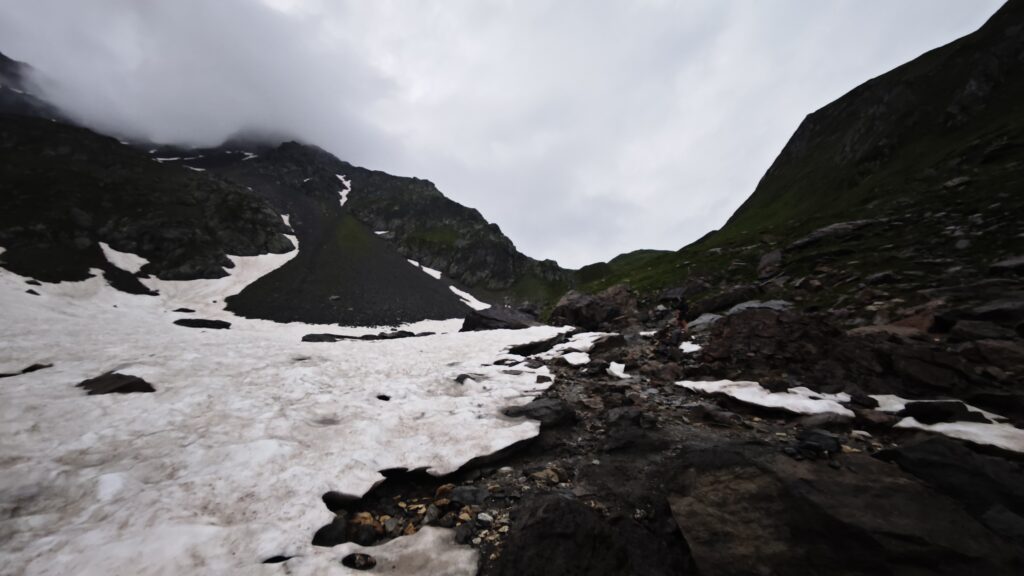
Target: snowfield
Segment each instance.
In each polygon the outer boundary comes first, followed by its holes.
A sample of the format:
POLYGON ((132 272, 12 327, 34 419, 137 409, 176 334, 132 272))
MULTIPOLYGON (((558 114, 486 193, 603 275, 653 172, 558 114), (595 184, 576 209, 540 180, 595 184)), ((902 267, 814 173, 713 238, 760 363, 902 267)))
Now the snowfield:
MULTIPOLYGON (((535 383, 546 367, 512 375, 491 364, 508 346, 552 337, 561 329, 542 327, 523 330, 457 333, 461 320, 416 323, 407 330, 440 332, 434 336, 393 340, 303 344, 301 337, 324 327, 238 318, 223 310, 223 299, 295 256, 296 252, 239 259, 226 278, 180 282, 144 280, 159 296, 130 295, 112 289, 99 274, 83 282, 27 286, 24 278, 0 269, 0 373, 15 373, 35 363, 53 367, 0 379, 0 572, 7 574, 281 574, 346 574, 340 558, 362 548, 352 543, 328 549, 311 546, 313 533, 333 518, 320 499, 329 490, 361 496, 382 479, 379 469, 424 467, 437 474, 450 473, 474 457, 489 454, 539 433, 538 422, 501 416, 502 407, 526 403, 550 384, 535 383), (156 392, 89 396, 75 384, 110 371, 145 378, 156 392), (222 319, 232 323, 229 330, 196 329, 171 324, 178 318, 222 319), (283 564, 263 565, 262 560, 279 555, 295 557, 283 564), (455 376, 469 372, 485 375, 458 385, 455 376), (196 313, 171 312, 185 306, 196 313)), ((365 551, 378 558, 377 574, 475 574, 476 551, 453 543, 453 531, 430 528, 365 551)), ((110 262, 130 270, 146 264, 143 259, 102 246, 110 262)), ((352 335, 380 332, 379 326, 341 330, 352 335)))

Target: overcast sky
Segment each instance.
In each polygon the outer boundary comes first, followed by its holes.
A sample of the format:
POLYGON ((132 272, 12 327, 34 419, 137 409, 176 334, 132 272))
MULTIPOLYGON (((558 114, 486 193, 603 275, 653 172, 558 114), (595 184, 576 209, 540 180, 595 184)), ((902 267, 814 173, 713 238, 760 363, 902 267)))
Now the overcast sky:
POLYGON ((244 128, 284 131, 361 166, 432 180, 445 194, 499 224, 525 254, 576 267, 640 248, 677 249, 721 225, 750 193, 804 116, 868 79, 977 28, 1002 4, 1001 0, 787 0, 498 1, 174 0, 0 0, 0 50, 47 73, 49 96, 76 117, 102 131, 177 143, 213 144, 244 128))

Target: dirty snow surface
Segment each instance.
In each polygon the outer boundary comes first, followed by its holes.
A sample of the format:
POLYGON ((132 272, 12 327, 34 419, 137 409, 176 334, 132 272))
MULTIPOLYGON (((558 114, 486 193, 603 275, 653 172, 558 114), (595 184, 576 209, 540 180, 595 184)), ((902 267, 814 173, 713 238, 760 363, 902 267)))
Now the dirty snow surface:
MULTIPOLYGON (((439 331, 436 336, 368 342, 302 343, 301 336, 323 327, 237 318, 223 310, 223 299, 294 257, 295 253, 238 258, 226 278, 181 282, 142 280, 160 296, 129 295, 110 288, 98 273, 87 281, 36 286, 39 296, 26 294, 25 279, 0 269, 0 373, 15 373, 32 364, 53 364, 50 368, 0 379, 0 573, 9 574, 346 574, 339 560, 358 546, 312 547, 312 534, 333 518, 320 499, 329 490, 360 496, 382 479, 379 469, 424 467, 435 473, 451 472, 474 457, 488 454, 539 433, 537 421, 503 417, 499 411, 509 405, 526 403, 546 386, 534 382, 547 368, 509 374, 490 364, 509 346, 555 336, 557 328, 457 333, 461 320, 419 323, 407 329, 439 331), (110 371, 141 377, 154 386, 156 392, 89 396, 75 384, 110 371), (229 320, 230 330, 206 330, 173 325, 174 319, 191 318, 229 320), (454 377, 467 371, 485 376, 459 385, 454 377), (263 565, 260 561, 277 555, 295 557, 282 564, 263 565), (172 312, 182 306, 196 313, 172 312)), ((370 550, 381 562, 375 573, 472 574, 476 572, 476 552, 454 544, 451 530, 429 529, 370 550)), ((142 259, 103 247, 113 264, 136 270, 142 259)), ((350 334, 376 333, 380 328, 352 328, 350 334)))

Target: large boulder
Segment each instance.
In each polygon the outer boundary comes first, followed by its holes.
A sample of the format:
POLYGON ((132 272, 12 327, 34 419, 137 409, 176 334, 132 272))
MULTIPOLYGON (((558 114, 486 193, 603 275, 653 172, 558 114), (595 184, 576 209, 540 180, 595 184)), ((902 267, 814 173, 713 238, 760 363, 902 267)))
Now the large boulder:
POLYGON ((637 300, 635 295, 627 286, 619 284, 594 295, 590 295, 576 291, 570 291, 561 298, 551 313, 549 320, 551 324, 572 325, 588 330, 598 330, 628 323, 630 319, 636 317, 637 309, 637 300))
POLYGON ((843 455, 845 466, 837 470, 820 462, 798 461, 773 451, 761 452, 738 446, 695 451, 687 454, 677 477, 678 489, 668 498, 674 516, 688 543, 699 573, 721 576, 759 574, 819 574, 842 575, 891 574, 1020 574, 1019 560, 1012 545, 989 530, 964 510, 960 503, 939 494, 884 462, 859 454, 843 455))
POLYGON ((502 329, 522 329, 539 325, 539 323, 531 317, 523 313, 507 308, 492 307, 482 310, 472 310, 465 318, 460 332, 502 329))

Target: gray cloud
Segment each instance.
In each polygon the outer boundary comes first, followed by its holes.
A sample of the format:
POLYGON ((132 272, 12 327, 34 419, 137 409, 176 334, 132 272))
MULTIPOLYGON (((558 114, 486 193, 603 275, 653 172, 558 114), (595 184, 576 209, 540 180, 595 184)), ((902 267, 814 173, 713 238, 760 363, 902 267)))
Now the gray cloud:
POLYGON ((175 143, 214 144, 244 128, 292 134, 359 165, 433 180, 449 197, 477 209, 501 226, 525 253, 578 266, 639 248, 676 249, 721 225, 750 192, 803 117, 869 78, 977 28, 1001 4, 1001 0, 907 0, 900 2, 844 0, 713 1, 551 2, 255 0, 88 0, 0 0, 0 51, 33 64, 46 75, 45 90, 58 104, 90 126, 121 135, 175 143))

